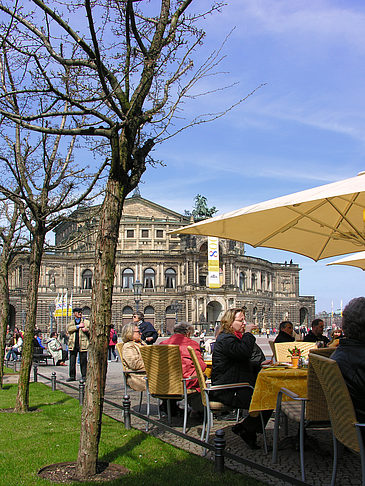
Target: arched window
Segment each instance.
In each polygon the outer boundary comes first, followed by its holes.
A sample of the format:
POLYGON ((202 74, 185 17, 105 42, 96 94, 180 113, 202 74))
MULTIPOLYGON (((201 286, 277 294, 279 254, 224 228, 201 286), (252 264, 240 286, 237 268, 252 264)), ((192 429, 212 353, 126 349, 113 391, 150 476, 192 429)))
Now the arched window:
POLYGON ((155 311, 153 307, 151 306, 146 306, 144 310, 144 312, 145 316, 150 315, 154 315, 155 311))
POLYGON ((91 311, 90 307, 86 306, 84 308, 83 306, 82 314, 83 312, 83 317, 88 318, 90 318, 91 312, 91 311))
POLYGON ((239 288, 241 291, 245 291, 246 289, 246 273, 244 272, 240 272, 239 277, 239 288))
POLYGON ((133 311, 132 307, 128 306, 125 306, 122 311, 122 314, 125 316, 130 316, 132 319, 133 311))
POLYGON ((257 289, 257 277, 255 273, 252 273, 251 282, 251 287, 253 291, 256 291, 257 289))
POLYGON ((82 288, 85 289, 91 289, 92 287, 92 279, 93 275, 91 270, 87 269, 88 270, 84 270, 82 274, 82 288))
POLYGON ((154 288, 155 286, 155 271, 151 268, 147 268, 144 272, 144 288, 154 288))
POLYGON ((128 289, 133 289, 134 277, 134 273, 132 269, 128 268, 126 269, 124 269, 122 273, 122 287, 128 289))
POLYGON ((174 269, 170 268, 165 271, 165 288, 172 289, 176 288, 176 273, 174 269))

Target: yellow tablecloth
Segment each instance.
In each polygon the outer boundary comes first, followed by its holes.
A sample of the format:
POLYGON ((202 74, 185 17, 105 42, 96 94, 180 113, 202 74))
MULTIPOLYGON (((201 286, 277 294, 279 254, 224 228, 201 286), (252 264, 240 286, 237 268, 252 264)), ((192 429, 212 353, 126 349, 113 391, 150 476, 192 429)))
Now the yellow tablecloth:
MULTIPOLYGON (((262 370, 258 375, 251 401, 249 412, 254 412, 262 410, 270 410, 276 408, 277 395, 281 388, 284 387, 289 389, 301 397, 306 397, 307 393, 307 369, 290 369, 270 369, 262 370)), ((283 395, 283 401, 291 399, 283 395)))
POLYGON ((204 360, 207 365, 207 367, 204 372, 205 376, 208 378, 212 377, 211 376, 212 368, 212 361, 211 359, 208 359, 204 360))

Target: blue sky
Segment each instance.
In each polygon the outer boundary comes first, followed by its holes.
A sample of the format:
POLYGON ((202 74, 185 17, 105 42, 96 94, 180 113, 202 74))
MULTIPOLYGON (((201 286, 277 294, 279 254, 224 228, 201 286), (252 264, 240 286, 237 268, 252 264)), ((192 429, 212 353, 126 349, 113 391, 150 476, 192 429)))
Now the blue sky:
MULTIPOLYGON (((202 90, 238 82, 237 86, 184 106, 186 114, 215 111, 231 105, 261 84, 266 83, 243 103, 220 120, 190 129, 155 148, 154 157, 166 163, 166 167, 149 168, 140 186, 141 196, 180 212, 192 207, 194 196, 198 193, 205 195, 210 206, 215 205, 221 213, 275 197, 350 177, 365 169, 365 3, 361 1, 311 0, 231 0, 221 13, 207 18, 205 25, 207 36, 202 55, 218 47, 230 31, 235 27, 224 48, 225 57, 221 66, 225 74, 205 81, 202 90)), ((365 275, 357 268, 326 265, 327 261, 315 262, 307 258, 285 252, 247 247, 247 254, 279 262, 292 259, 301 266, 301 295, 316 295, 317 311, 330 310, 332 300, 335 310, 354 296, 363 295, 365 275)), ((208 4, 207 0, 199 0, 198 4, 208 4)))

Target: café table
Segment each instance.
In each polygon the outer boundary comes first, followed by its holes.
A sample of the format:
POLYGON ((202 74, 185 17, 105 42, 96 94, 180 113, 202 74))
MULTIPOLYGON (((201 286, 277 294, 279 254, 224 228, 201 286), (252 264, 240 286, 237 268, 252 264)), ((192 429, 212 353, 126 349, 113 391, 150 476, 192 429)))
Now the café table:
MULTIPOLYGON (((276 408, 277 395, 282 387, 288 388, 289 389, 301 397, 307 397, 307 380, 308 372, 307 368, 301 368, 295 369, 291 367, 277 367, 273 366, 261 370, 258 375, 251 400, 249 411, 251 415, 263 410, 272 410, 276 408)), ((290 400, 289 397, 283 396, 283 401, 290 400)))
POLYGON ((203 360, 205 362, 207 366, 204 372, 205 376, 209 379, 211 377, 212 367, 212 358, 207 358, 203 360))

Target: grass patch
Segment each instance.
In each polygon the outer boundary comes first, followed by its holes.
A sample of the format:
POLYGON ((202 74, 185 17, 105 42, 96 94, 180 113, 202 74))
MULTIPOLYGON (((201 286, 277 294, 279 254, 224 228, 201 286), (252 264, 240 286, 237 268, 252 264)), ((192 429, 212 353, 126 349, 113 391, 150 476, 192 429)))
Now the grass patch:
MULTIPOLYGON (((59 391, 52 392, 50 388, 41 383, 30 383, 30 405, 35 411, 26 414, 0 413, 0 485, 13 486, 26 486, 54 484, 37 476, 38 469, 50 464, 77 460, 78 451, 81 408, 78 401, 59 391)), ((129 469, 130 473, 119 481, 99 482, 86 482, 81 484, 88 486, 115 486, 123 484, 123 486, 160 486, 166 484, 170 486, 221 486, 223 482, 235 486, 261 486, 261 482, 227 470, 223 477, 214 473, 212 463, 200 457, 174 447, 142 432, 133 429, 127 432, 123 424, 104 415, 99 452, 99 460, 120 464, 129 469)), ((5 385, 4 389, 0 390, 0 409, 6 409, 14 407, 17 385, 5 385)))
POLYGON ((4 366, 3 370, 3 374, 18 374, 18 370, 16 373, 13 368, 11 368, 4 366))

